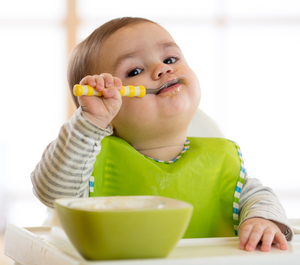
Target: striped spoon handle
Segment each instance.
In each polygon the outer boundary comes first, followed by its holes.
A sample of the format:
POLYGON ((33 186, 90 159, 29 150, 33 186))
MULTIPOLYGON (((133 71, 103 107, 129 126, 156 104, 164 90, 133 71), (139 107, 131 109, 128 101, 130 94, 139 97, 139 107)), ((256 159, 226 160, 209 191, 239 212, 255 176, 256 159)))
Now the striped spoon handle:
MULTIPOLYGON (((122 98, 123 96, 132 97, 144 97, 146 93, 146 90, 144 86, 134 86, 128 85, 130 86, 122 86, 122 88, 120 91, 122 98)), ((85 86, 79 85, 78 84, 73 87, 73 94, 76 96, 80 96, 84 95, 87 96, 97 96, 99 97, 103 96, 102 92, 98 92, 92 87, 88 85, 83 85, 85 86)))

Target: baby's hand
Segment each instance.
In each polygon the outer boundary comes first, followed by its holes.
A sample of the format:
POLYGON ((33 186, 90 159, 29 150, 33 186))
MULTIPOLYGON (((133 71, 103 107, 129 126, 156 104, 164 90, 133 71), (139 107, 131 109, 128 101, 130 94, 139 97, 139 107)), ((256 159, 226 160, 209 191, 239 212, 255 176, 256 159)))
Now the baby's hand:
POLYGON ((91 76, 87 76, 82 79, 80 83, 82 85, 88 85, 92 87, 97 91, 103 93, 103 97, 89 96, 81 96, 78 100, 86 117, 92 122, 98 126, 102 128, 106 128, 107 126, 117 114, 121 106, 122 102, 120 91, 122 87, 122 82, 118 77, 114 77, 110 74, 104 73, 105 74, 91 76))
POLYGON ((261 251, 267 252, 270 250, 272 243, 278 243, 281 250, 288 250, 287 242, 285 237, 279 228, 274 222, 261 218, 251 218, 243 222, 239 229, 239 235, 240 241, 239 248, 248 251, 253 251, 256 247, 259 242, 262 241, 261 251))

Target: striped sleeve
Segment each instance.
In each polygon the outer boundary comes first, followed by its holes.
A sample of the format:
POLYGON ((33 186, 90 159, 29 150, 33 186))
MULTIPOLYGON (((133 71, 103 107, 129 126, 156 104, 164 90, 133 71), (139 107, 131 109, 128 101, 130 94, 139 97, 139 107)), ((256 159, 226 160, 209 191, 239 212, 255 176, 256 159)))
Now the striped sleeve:
POLYGON ((93 170, 93 166, 101 147, 100 142, 104 137, 112 134, 112 130, 110 126, 105 129, 101 129, 88 120, 79 107, 71 119, 71 120, 63 125, 60 130, 58 138, 48 145, 44 152, 40 161, 31 175, 31 179, 33 186, 33 192, 40 201, 47 206, 53 208, 53 202, 55 199, 69 197, 87 197, 89 189, 89 178, 93 170))
POLYGON ((239 226, 246 220, 250 218, 258 217, 270 220, 276 223, 283 233, 288 241, 292 240, 293 234, 293 230, 287 219, 285 212, 280 202, 274 193, 273 190, 267 187, 263 186, 259 180, 254 178, 249 177, 246 172, 244 184, 241 193, 239 202, 240 214, 239 219, 240 221, 239 226))

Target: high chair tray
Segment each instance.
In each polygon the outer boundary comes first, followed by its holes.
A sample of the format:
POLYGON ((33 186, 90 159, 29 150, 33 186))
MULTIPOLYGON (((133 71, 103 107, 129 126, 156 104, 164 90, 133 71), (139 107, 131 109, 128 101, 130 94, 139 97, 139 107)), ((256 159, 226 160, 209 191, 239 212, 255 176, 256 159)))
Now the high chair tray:
MULTIPOLYGON (((258 249, 253 252, 248 252, 239 250, 238 245, 239 241, 238 238, 215 238, 193 239, 183 239, 179 241, 177 245, 167 258, 159 259, 127 260, 99 261, 88 261, 82 258, 72 245, 62 229, 52 226, 23 228, 12 224, 9 224, 6 229, 4 254, 11 258, 18 263, 24 265, 58 265, 62 264, 67 265, 125 265, 150 264, 161 265, 216 264, 229 265, 236 264, 290 264, 300 264, 300 234, 295 234, 293 241, 288 244, 290 248, 286 251, 279 250, 277 246, 272 246, 271 252, 262 252, 258 249)), ((291 224, 300 230, 300 220, 293 220, 291 224)))

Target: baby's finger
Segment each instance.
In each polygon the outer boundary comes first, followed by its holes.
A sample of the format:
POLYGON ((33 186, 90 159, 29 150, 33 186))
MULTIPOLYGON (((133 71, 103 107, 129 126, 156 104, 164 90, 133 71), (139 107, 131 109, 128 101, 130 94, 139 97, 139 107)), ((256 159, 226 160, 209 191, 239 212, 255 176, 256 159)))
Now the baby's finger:
POLYGON ((107 98, 117 98, 115 99, 121 98, 121 95, 119 91, 116 87, 112 87, 110 88, 104 89, 102 92, 104 97, 107 98))
POLYGON ((89 75, 87 76, 85 76, 80 82, 81 85, 88 85, 92 87, 95 87, 96 85, 96 81, 94 77, 89 75))
POLYGON ((112 75, 107 73, 102 73, 101 75, 100 73, 100 78, 101 76, 104 80, 104 87, 110 87, 114 85, 114 79, 112 75))
POLYGON ((95 75, 93 76, 96 82, 96 84, 95 89, 99 92, 101 92, 103 90, 104 86, 104 80, 102 76, 98 75, 95 75))
POLYGON ((278 243, 281 250, 287 250, 288 248, 287 242, 285 237, 283 233, 279 232, 278 231, 275 235, 274 239, 275 240, 273 241, 278 243))
POLYGON ((263 239, 262 237, 262 242, 261 251, 267 252, 271 250, 270 249, 274 239, 274 232, 272 232, 272 229, 268 228, 264 231, 263 239))
POLYGON ((247 243, 253 227, 250 225, 245 225, 247 226, 243 226, 240 228, 239 235, 240 240, 239 247, 240 249, 244 249, 247 243))
POLYGON ((122 86, 122 82, 120 78, 116 77, 114 77, 114 86, 119 90, 121 90, 122 86))
POLYGON ((263 234, 263 228, 259 226, 254 226, 251 233, 248 241, 245 247, 246 252, 247 251, 251 251, 255 250, 256 247, 259 242, 260 241, 263 234))

